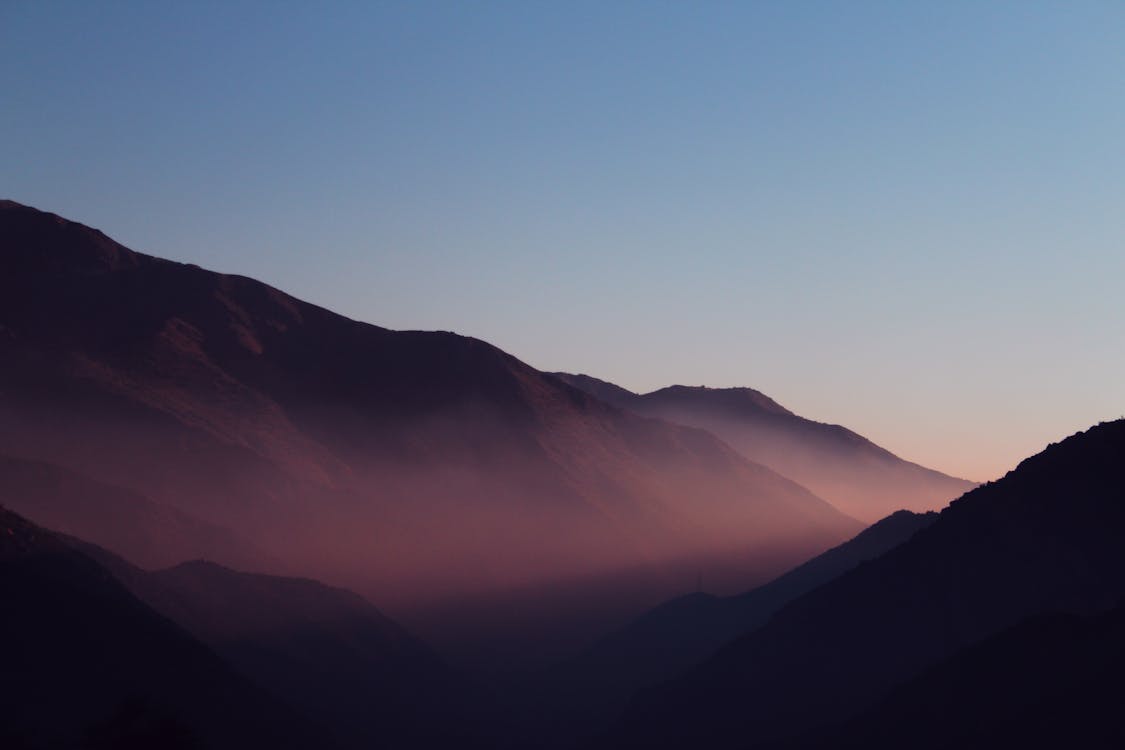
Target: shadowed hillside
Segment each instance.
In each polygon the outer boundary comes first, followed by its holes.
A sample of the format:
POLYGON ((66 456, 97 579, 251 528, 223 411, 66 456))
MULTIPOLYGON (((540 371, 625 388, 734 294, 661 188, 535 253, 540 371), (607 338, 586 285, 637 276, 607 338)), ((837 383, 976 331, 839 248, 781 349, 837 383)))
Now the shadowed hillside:
POLYGON ((873 750, 909 747, 927 750, 943 748, 1052 747, 1115 748, 1125 746, 1125 722, 1120 711, 1125 695, 1125 610, 1120 606, 1099 616, 1045 615, 1033 618, 962 651, 899 688, 875 708, 842 727, 831 727, 816 737, 794 743, 793 748, 865 747, 873 750))
POLYGON ((0 681, 0 738, 6 748, 88 747, 95 748, 163 747, 173 750, 258 747, 297 748, 332 746, 328 733, 303 720, 293 710, 242 677, 207 647, 137 599, 102 566, 51 533, 0 507, 0 601, 4 602, 0 625, 0 640, 5 646, 0 681))
POLYGON ((495 708, 498 702, 479 686, 441 662, 429 649, 357 594, 309 580, 243 573, 198 560, 155 572, 144 571, 107 552, 75 542, 102 563, 140 599, 191 633, 258 685, 264 686, 327 728, 342 747, 389 746, 406 748, 495 746, 487 733, 499 731, 500 716, 495 708))
POLYGON ((761 626, 786 603, 846 573, 864 561, 875 558, 909 539, 912 535, 936 521, 938 513, 916 514, 901 510, 871 526, 852 539, 812 559, 767 584, 737 596, 721 597, 700 592, 674 599, 642 615, 622 629, 603 637, 576 657, 538 675, 530 701, 537 705, 532 710, 552 717, 555 734, 577 744, 618 715, 635 691, 668 680, 710 656, 726 643, 761 626))
POLYGON ((960 650, 1027 618, 1044 613, 1091 614, 1115 605, 1125 594, 1125 490, 1121 469, 1125 455, 1125 420, 1100 425, 1073 436, 1022 463, 1002 479, 972 491, 943 511, 938 520, 901 546, 785 606, 767 625, 731 644, 685 676, 643 696, 632 708, 625 726, 615 736, 615 745, 676 748, 688 739, 715 747, 744 747, 789 736, 824 722, 842 719, 872 705, 896 685, 960 650))

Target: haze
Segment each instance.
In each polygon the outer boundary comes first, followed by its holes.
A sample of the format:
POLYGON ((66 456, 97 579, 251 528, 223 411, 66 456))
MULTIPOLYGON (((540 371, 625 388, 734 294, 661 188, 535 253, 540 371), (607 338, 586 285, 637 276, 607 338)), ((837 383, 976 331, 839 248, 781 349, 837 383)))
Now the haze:
POLYGON ((0 6, 0 82, 4 91, 0 180, 4 195, 104 229, 130 247, 228 272, 246 274, 358 319, 394 328, 449 329, 490 341, 540 369, 589 373, 641 392, 671 384, 753 386, 799 413, 847 425, 910 460, 975 480, 993 479, 1052 440, 1125 411, 1125 317, 1121 313, 1125 223, 1125 47, 1119 43, 1125 7, 1112 3, 901 6, 893 3, 732 5, 616 4, 425 6, 404 3, 331 7, 48 3, 8 2, 0 6))

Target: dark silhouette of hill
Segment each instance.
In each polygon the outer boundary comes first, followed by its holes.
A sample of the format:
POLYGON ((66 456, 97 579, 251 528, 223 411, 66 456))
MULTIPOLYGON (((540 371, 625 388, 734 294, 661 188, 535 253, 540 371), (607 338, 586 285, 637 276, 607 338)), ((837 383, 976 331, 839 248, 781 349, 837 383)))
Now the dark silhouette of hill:
POLYGON ((38 525, 112 549, 130 549, 139 563, 147 567, 167 566, 199 554, 231 560, 242 560, 249 564, 261 564, 265 557, 245 540, 238 538, 226 529, 201 521, 182 511, 158 504, 133 491, 99 482, 72 471, 40 461, 25 461, 0 455, 0 502, 38 525))
POLYGON ((1049 747, 1118 748, 1125 746, 1125 721, 1120 710, 1125 698, 1125 610, 1120 605, 1107 613, 1091 617, 1058 614, 1037 616, 962 651, 900 687, 876 707, 844 725, 826 729, 817 736, 793 743, 793 748, 865 747, 873 750, 909 747, 923 750, 945 748, 1049 747))
POLYGON ((715 434, 751 460, 766 465, 804 485, 851 516, 872 522, 901 507, 918 512, 937 509, 975 486, 972 482, 955 478, 902 459, 843 426, 813 421, 795 414, 758 391, 748 388, 713 388, 676 385, 645 394, 638 394, 586 375, 555 373, 557 377, 611 404, 645 415, 707 430, 715 434))
POLYGON ((707 658, 725 644, 761 626, 786 603, 900 544, 936 520, 938 513, 917 514, 901 510, 872 525, 852 539, 816 557, 768 583, 743 594, 725 597, 699 592, 679 597, 654 608, 619 630, 597 640, 577 656, 534 676, 525 694, 529 712, 552 726, 551 733, 562 746, 580 745, 601 730, 623 710, 630 696, 640 689, 666 681, 707 658))
POLYGON ((1033 616, 1048 613, 1088 615, 1113 607, 1125 594, 1125 487, 1121 471, 1125 454, 1125 421, 1115 421, 1079 433, 1026 460, 1004 478, 971 491, 944 510, 937 521, 900 546, 786 605, 762 628, 735 641, 680 679, 642 695, 613 739, 617 746, 676 747, 688 742, 709 747, 747 747, 788 737, 818 724, 843 720, 873 705, 892 688, 967 647, 1033 616))
POLYGON ((501 721, 496 698, 442 662, 429 649, 359 595, 311 580, 244 573, 199 560, 162 570, 147 572, 104 550, 85 548, 143 601, 199 639, 255 683, 264 686, 332 732, 340 747, 386 747, 405 748, 497 746, 501 721))
POLYGON ((136 598, 102 566, 51 533, 0 507, 0 643, 4 644, 0 679, 0 738, 6 748, 110 748, 159 747, 172 749, 269 747, 280 748, 331 747, 330 737, 269 694, 248 682, 204 645, 136 598))
MULTIPOLYGON (((361 591, 432 636, 450 637, 448 629, 508 630, 495 647, 519 637, 554 647, 586 634, 572 622, 561 628, 553 588, 572 588, 591 610, 590 623, 606 623, 689 588, 700 567, 718 590, 739 591, 853 535, 860 525, 809 491, 740 455, 706 432, 642 418, 606 404, 478 340, 443 332, 396 332, 347 319, 248 278, 225 275, 133 252, 93 229, 5 200, 0 208, 0 452, 22 460, 46 462, 137 494, 249 541, 268 560, 255 569, 310 576, 361 591), (468 603, 451 616, 447 605, 476 597, 488 603, 474 610, 468 603)), ((129 544, 113 549, 128 558, 143 552, 129 544)), ((223 556, 217 562, 247 566, 223 556)))

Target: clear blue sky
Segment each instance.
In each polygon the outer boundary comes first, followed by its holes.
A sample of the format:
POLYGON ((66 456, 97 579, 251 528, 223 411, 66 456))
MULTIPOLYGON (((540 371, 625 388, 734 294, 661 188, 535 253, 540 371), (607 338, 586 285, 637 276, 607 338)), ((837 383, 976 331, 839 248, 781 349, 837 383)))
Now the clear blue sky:
POLYGON ((975 479, 991 478, 1052 439, 1125 412, 1125 6, 1119 2, 430 3, 106 3, 0 0, 0 194, 96 226, 135 249, 255 277, 353 317, 394 328, 448 329, 486 339, 540 368, 588 372, 640 391, 674 383, 755 386, 803 415, 849 425, 908 458, 975 479))

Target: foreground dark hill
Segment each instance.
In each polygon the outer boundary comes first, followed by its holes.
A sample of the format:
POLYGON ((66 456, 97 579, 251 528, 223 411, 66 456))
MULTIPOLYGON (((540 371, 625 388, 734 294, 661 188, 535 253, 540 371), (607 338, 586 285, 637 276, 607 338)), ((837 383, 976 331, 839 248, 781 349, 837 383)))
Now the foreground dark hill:
POLYGON ((790 603, 762 628, 728 646, 682 678, 639 699, 615 740, 619 746, 677 747, 688 741, 713 747, 745 747, 794 734, 822 722, 839 720, 868 707, 896 685, 968 646, 1034 615, 1054 612, 1090 615, 1115 605, 1125 594, 1125 439, 1125 420, 1100 425, 1047 448, 998 481, 972 491, 943 511, 939 519, 901 546, 790 603))
POLYGON ((973 487, 973 482, 955 478, 904 460, 842 426, 817 422, 794 414, 760 392, 747 388, 716 389, 703 387, 672 386, 641 395, 589 376, 555 373, 559 378, 609 403, 638 413, 708 430, 723 439, 749 459, 768 466, 807 487, 853 517, 872 522, 900 508, 921 512, 940 508, 973 487))
POLYGON ((635 691, 668 680, 710 656, 725 644, 765 623, 773 614, 790 601, 905 542, 918 531, 936 521, 938 513, 917 514, 901 510, 862 531, 859 535, 803 564, 767 584, 740 595, 723 597, 699 592, 674 599, 644 614, 622 629, 600 639, 577 656, 539 674, 527 694, 532 712, 545 716, 561 746, 580 745, 619 714, 635 691))
POLYGON ((423 645, 359 595, 310 580, 243 573, 200 560, 157 571, 144 571, 101 549, 88 550, 144 602, 191 633, 258 685, 264 686, 326 728, 341 747, 391 747, 412 748, 485 746, 496 741, 487 734, 498 729, 492 701, 480 688, 441 662, 423 645))
MULTIPOLYGON (((355 588, 401 613, 420 612, 458 598, 490 596, 486 614, 525 634, 554 621, 549 586, 618 577, 597 605, 624 612, 686 589, 699 569, 726 591, 745 587, 853 535, 859 525, 807 490, 760 465, 749 462, 708 433, 642 418, 614 408, 477 340, 448 333, 397 332, 349 320, 247 278, 227 276, 133 252, 92 229, 9 201, 0 203, 0 424, 0 452, 23 460, 49 463, 139 495, 247 540, 271 560, 270 572, 300 573, 355 588), (514 603, 529 590, 544 598, 524 620, 514 603), (624 593, 644 590, 644 602, 624 593)), ((455 621, 443 611, 439 625, 455 621)))
POLYGON ((333 746, 328 735, 298 717, 293 710, 245 679, 203 644, 137 599, 101 565, 49 532, 0 507, 0 641, 3 645, 3 665, 0 671, 0 745, 6 748, 88 747, 93 748, 238 748, 253 747, 298 748, 333 746))
POLYGON ((1125 608, 1121 606, 1098 616, 1044 615, 1029 620, 962 651, 899 688, 875 708, 843 726, 829 728, 818 735, 792 744, 793 749, 860 747, 876 750, 909 747, 918 749, 1019 747, 1024 748, 1119 748, 1125 746, 1125 719, 1121 711, 1125 695, 1125 608))
POLYGON ((902 510, 874 524, 849 541, 827 551, 770 582, 740 595, 723 597, 702 593, 687 595, 661 605, 611 635, 599 640, 582 654, 551 673, 550 680, 572 688, 584 699, 619 706, 634 690, 666 680, 706 658, 728 642, 764 624, 779 609, 792 600, 840 576, 865 561, 875 558, 904 542, 937 520, 938 513, 917 514, 902 510))

